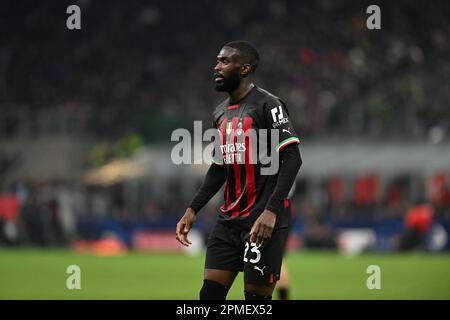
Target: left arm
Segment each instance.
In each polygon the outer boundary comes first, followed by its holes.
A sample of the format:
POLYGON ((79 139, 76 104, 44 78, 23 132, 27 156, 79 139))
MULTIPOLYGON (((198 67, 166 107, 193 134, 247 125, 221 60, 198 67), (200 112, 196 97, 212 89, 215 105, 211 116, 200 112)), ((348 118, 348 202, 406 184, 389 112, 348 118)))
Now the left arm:
POLYGON ((280 161, 281 161, 279 174, 277 179, 277 183, 274 191, 265 209, 273 212, 277 215, 283 210, 284 206, 283 202, 288 196, 290 190, 292 186, 296 179, 297 174, 302 164, 302 161, 299 149, 297 144, 291 144, 282 149, 280 153, 280 161))
POLYGON ((281 213, 284 207, 283 202, 288 195, 293 183, 295 182, 296 176, 302 164, 302 161, 297 142, 286 146, 280 152, 280 170, 277 179, 276 187, 269 200, 265 210, 255 222, 250 233, 250 241, 255 243, 259 246, 264 244, 271 237, 275 224, 277 215, 281 213))

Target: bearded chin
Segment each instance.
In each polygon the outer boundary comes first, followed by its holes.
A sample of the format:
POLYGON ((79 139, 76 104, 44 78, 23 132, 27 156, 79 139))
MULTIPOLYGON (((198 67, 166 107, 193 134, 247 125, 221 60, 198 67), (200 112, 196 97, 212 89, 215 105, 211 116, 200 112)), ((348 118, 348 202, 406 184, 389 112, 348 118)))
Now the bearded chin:
POLYGON ((220 84, 216 84, 215 87, 216 91, 224 92, 228 92, 229 93, 233 91, 239 86, 240 82, 239 74, 235 74, 226 79, 224 79, 223 83, 220 84))

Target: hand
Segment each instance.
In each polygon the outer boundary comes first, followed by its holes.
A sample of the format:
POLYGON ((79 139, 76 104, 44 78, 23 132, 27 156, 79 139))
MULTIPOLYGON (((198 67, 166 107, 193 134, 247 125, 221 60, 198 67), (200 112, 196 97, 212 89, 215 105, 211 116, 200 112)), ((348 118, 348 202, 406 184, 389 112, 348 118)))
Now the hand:
POLYGON ((187 237, 190 230, 192 226, 196 219, 195 211, 191 208, 187 208, 183 216, 179 221, 177 224, 176 229, 176 239, 183 245, 187 247, 191 244, 192 244, 187 237))
POLYGON ((275 225, 276 219, 276 214, 271 211, 266 209, 258 218, 255 222, 250 232, 250 242, 255 243, 259 247, 263 245, 271 238, 273 230, 275 225))

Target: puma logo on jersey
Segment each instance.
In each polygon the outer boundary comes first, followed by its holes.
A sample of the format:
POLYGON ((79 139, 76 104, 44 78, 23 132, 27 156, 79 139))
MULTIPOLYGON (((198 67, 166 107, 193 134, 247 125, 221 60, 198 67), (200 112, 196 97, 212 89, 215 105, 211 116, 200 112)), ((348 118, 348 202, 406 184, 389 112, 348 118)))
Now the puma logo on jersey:
POLYGON ((287 129, 282 129, 282 132, 286 132, 290 134, 292 133, 287 129))
POLYGON ((258 266, 254 266, 254 269, 261 272, 262 276, 264 276, 264 270, 266 267, 265 265, 261 270, 258 266))

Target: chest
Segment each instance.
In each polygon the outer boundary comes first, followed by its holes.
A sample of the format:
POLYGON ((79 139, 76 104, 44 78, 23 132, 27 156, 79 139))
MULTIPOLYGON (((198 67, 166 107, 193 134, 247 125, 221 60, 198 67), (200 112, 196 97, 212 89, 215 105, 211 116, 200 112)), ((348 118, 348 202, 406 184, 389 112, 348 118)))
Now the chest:
POLYGON ((242 104, 232 105, 226 108, 216 121, 217 128, 228 135, 235 133, 239 135, 243 132, 245 132, 249 129, 253 129, 255 130, 262 129, 265 127, 263 115, 262 110, 263 106, 258 105, 250 103, 246 103, 242 104))

